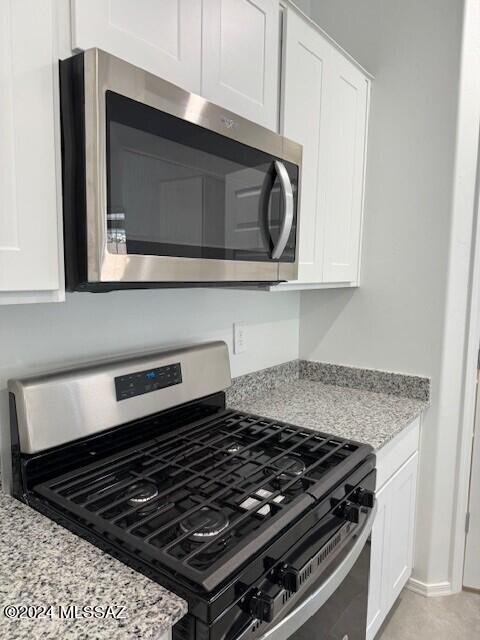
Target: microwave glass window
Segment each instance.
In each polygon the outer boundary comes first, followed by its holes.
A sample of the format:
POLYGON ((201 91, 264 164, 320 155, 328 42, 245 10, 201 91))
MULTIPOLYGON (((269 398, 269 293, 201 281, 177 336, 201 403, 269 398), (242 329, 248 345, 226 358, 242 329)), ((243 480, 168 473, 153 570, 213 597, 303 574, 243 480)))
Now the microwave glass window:
MULTIPOLYGON (((275 157, 193 124, 114 93, 107 91, 107 223, 109 252, 229 260, 270 261, 285 212, 282 190, 274 165, 275 157)), ((280 261, 293 262, 295 258, 295 217, 289 239, 280 261)), ((297 198, 298 166, 284 161, 293 189, 295 205, 297 198)))

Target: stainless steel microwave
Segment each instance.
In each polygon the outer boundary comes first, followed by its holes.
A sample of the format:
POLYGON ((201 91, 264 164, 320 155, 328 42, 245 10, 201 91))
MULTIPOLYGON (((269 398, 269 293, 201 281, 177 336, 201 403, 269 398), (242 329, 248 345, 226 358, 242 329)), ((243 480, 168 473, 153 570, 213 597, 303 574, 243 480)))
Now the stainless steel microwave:
POLYGON ((91 49, 60 62, 64 222, 67 289, 98 291, 126 288, 272 283, 296 278, 298 264, 299 196, 302 150, 300 145, 228 111, 101 50, 91 49))

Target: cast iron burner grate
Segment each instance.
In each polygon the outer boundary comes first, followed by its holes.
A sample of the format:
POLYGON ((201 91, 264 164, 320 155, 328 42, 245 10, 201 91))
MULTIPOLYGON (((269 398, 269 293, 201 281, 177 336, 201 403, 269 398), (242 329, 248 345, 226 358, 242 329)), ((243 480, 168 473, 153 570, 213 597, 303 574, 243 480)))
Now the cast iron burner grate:
POLYGON ((160 436, 36 486, 34 490, 72 516, 128 546, 154 564, 168 567, 188 580, 210 591, 255 554, 281 530, 292 522, 316 500, 332 489, 332 475, 336 469, 339 480, 365 458, 362 446, 346 440, 300 429, 276 421, 227 410, 220 416, 166 435, 160 436))

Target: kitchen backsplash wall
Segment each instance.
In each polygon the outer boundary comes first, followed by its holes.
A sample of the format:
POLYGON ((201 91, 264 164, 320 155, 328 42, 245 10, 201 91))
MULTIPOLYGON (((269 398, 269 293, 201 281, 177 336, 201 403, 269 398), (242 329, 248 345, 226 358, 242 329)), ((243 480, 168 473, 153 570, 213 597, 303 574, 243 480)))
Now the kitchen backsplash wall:
POLYGON ((295 292, 275 293, 235 290, 190 289, 184 290, 128 291, 103 294, 69 294, 65 303, 53 304, 21 305, 1 308, 0 317, 0 418, 2 451, 7 441, 8 427, 8 409, 6 383, 9 378, 26 376, 36 372, 67 366, 73 363, 125 352, 152 349, 218 339, 226 340, 230 350, 232 375, 237 376, 298 358, 299 338, 299 294, 295 292), (233 355, 233 322, 245 322, 246 349, 242 354, 233 355))

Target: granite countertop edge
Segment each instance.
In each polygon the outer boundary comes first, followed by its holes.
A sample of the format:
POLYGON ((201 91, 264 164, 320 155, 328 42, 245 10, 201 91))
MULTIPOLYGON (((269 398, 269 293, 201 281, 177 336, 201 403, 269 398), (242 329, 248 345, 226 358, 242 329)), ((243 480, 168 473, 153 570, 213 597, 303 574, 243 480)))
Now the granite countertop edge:
POLYGON ((0 487, 0 555, 3 578, 0 582, 0 636, 12 640, 58 640, 87 640, 93 637, 97 640, 159 640, 189 611, 186 601, 40 513, 26 504, 6 494, 0 487), (59 619, 59 607, 71 606, 125 607, 124 611, 115 608, 117 619, 110 617, 95 619, 59 619), (53 617, 40 619, 8 619, 4 611, 7 605, 52 606, 53 617))
POLYGON ((232 386, 227 392, 227 405, 231 408, 317 431, 372 445, 377 452, 407 427, 430 406, 430 379, 425 377, 305 361, 295 360, 234 379, 232 386))

